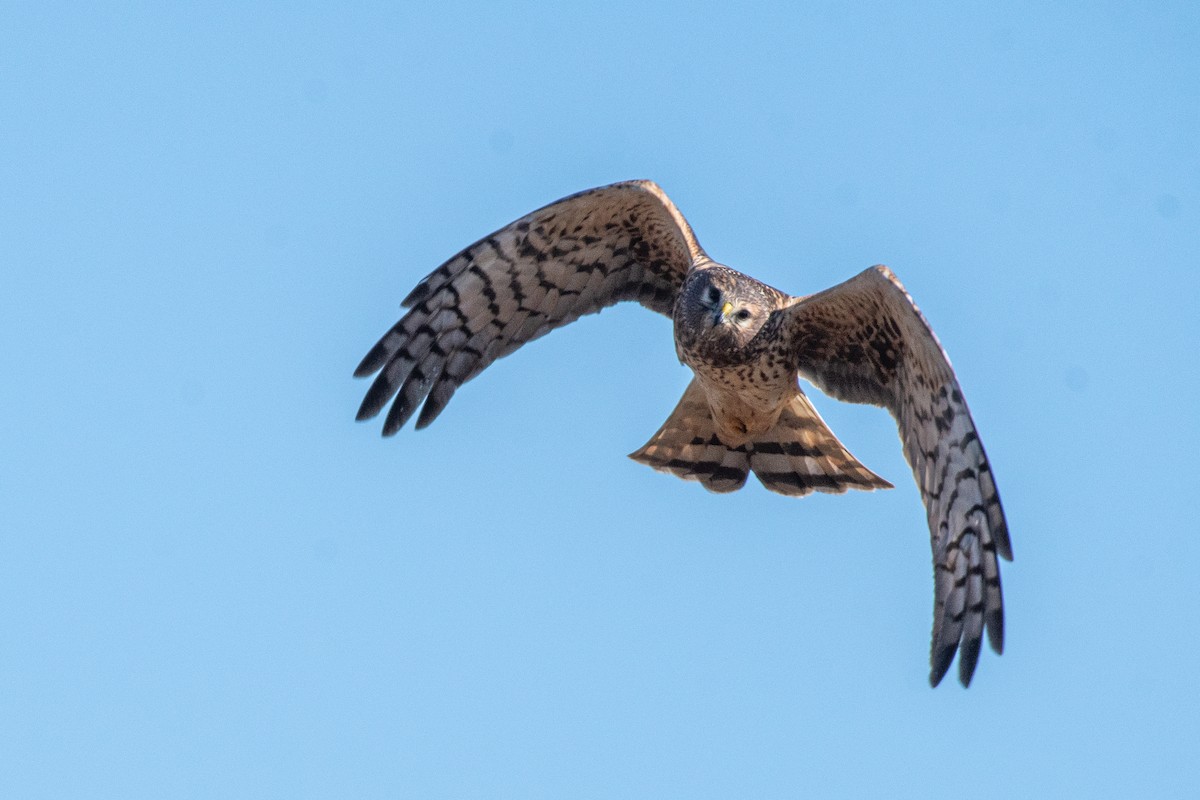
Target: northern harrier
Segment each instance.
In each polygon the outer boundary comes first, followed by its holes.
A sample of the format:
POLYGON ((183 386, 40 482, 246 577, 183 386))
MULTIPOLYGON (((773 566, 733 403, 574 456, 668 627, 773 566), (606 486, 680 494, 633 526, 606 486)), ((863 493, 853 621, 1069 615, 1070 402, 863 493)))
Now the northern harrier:
POLYGON ((936 687, 959 652, 959 681, 968 686, 979 656, 984 628, 995 652, 1003 651, 1003 612, 998 557, 1013 558, 1005 520, 987 458, 947 356, 903 286, 886 267, 876 266, 833 288, 805 297, 792 297, 708 258, 682 215, 656 183, 635 180, 581 192, 539 209, 469 246, 423 279, 402 303, 409 310, 364 358, 354 375, 379 373, 359 409, 358 420, 372 418, 391 402, 382 433, 395 434, 420 406, 417 429, 430 425, 459 387, 497 359, 554 329, 626 299, 673 318, 677 355, 695 374, 674 412, 632 459, 723 493, 741 488, 751 471, 769 490, 788 495, 891 487, 852 456, 825 424, 796 382, 799 375, 837 399, 886 407, 896 419, 904 452, 926 505, 934 561, 935 598, 930 681, 936 687))

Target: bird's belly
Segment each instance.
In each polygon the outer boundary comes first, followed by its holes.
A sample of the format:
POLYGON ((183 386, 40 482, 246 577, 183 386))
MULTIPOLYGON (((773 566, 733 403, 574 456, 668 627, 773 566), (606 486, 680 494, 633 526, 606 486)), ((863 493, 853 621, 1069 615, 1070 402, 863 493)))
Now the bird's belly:
POLYGON ((706 394, 720 438, 726 445, 737 447, 766 433, 774 427, 782 410, 796 391, 796 376, 776 375, 754 364, 734 367, 718 368, 707 366, 693 369, 706 394))

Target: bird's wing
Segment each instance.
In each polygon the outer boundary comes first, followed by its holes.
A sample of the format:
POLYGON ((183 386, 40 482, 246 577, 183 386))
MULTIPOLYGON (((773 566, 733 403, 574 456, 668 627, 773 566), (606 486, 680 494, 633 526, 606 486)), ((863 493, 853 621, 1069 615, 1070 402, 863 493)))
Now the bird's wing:
POLYGON ((1007 527, 990 466, 950 363, 929 325, 901 284, 886 267, 876 266, 829 290, 796 301, 786 311, 789 342, 801 375, 838 400, 885 406, 897 420, 904 451, 924 501, 931 533, 935 580, 935 599, 930 682, 936 687, 959 651, 959 681, 968 686, 978 658, 985 625, 991 646, 998 654, 1003 648, 1003 613, 998 556, 1010 561, 1012 556, 1007 527))
POLYGON ((366 356, 354 373, 361 378, 379 371, 358 412, 358 420, 372 418, 395 397, 382 430, 387 436, 400 429, 424 400, 416 427, 423 428, 434 420, 457 389, 497 359, 556 328, 622 300, 633 300, 670 317, 678 290, 694 261, 706 258, 687 222, 662 190, 650 181, 630 181, 588 190, 557 201, 511 223, 463 250, 423 279, 401 304, 409 310, 366 356))

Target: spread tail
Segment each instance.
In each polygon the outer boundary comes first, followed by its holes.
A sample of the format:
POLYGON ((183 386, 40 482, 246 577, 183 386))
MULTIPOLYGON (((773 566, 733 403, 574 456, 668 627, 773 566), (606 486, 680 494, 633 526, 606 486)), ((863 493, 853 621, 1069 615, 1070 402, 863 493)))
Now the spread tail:
POLYGON ((873 473, 850 454, 826 425, 805 395, 799 390, 782 412, 775 426, 764 435, 736 447, 727 446, 719 438, 706 397, 697 380, 693 379, 674 411, 660 429, 641 449, 630 455, 634 460, 685 479, 696 480, 713 492, 730 492, 741 488, 752 470, 768 490, 787 495, 802 496, 814 491, 840 493, 852 488, 868 490, 893 487, 890 483, 873 473))

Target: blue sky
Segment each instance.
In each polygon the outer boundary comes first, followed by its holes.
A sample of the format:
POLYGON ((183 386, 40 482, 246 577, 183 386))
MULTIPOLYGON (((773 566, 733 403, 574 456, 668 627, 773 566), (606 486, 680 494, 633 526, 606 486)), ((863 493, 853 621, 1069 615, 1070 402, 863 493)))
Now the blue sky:
POLYGON ((1200 615, 1194 473, 1200 292, 1194 274, 1200 218, 1200 11, 1195 4, 805 5, 614 4, 561 9, 307 4, 0 6, 0 432, 0 795, 7 797, 830 797, 1187 796, 1200 782, 1200 615), (583 188, 630 178, 654 178, 674 198, 713 257, 798 295, 821 290, 883 261, 903 279, 948 349, 989 452, 1010 523, 1016 560, 1004 566, 1008 652, 983 655, 972 687, 926 685, 932 586, 925 518, 888 416, 814 396, 830 426, 866 464, 898 485, 892 492, 789 500, 755 486, 721 497, 626 460, 665 420, 689 379, 674 357, 669 321, 631 305, 585 319, 502 360, 462 390, 432 428, 387 440, 352 419, 367 385, 350 374, 422 275, 474 239, 542 204, 583 188))

